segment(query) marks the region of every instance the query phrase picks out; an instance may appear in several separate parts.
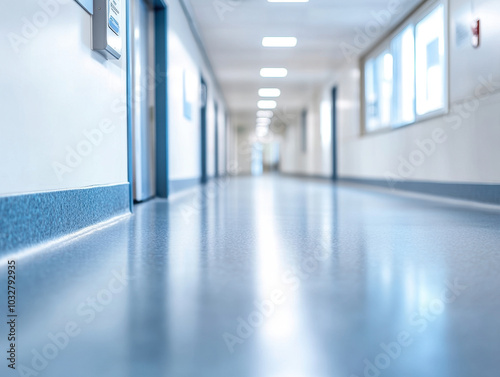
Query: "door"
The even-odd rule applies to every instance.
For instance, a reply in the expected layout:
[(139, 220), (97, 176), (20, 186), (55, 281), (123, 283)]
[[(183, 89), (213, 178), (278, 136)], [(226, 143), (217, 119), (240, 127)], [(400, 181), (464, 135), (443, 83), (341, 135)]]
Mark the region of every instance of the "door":
[(155, 147), (155, 60), (154, 51), (155, 19), (154, 10), (143, 0), (131, 0), (130, 5), (132, 34), (131, 47), (132, 111), (132, 117), (133, 195), (134, 201), (140, 202), (155, 196), (156, 187), (155, 176), (155, 158), (156, 154)]
[(331, 125), (332, 129), (331, 133), (332, 133), (331, 137), (332, 149), (332, 180), (336, 181), (338, 177), (337, 168), (337, 114), (336, 109), (337, 89), (335, 86), (332, 90), (332, 113), (331, 120), (332, 124)]
[(200, 100), (201, 104), (200, 115), (201, 139), (201, 183), (205, 183), (208, 181), (207, 162), (207, 92), (207, 86), (203, 78), (201, 79), (200, 96)]
[(219, 137), (218, 110), (218, 105), (219, 104), (215, 103), (214, 108), (214, 114), (215, 120), (214, 118), (215, 138), (214, 147), (215, 151), (215, 155), (214, 164), (215, 164), (214, 175), (217, 178), (219, 175)]

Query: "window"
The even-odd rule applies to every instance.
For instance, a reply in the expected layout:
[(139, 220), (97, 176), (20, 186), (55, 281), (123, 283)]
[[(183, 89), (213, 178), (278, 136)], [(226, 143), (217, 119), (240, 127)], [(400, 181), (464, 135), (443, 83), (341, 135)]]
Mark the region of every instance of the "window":
[(366, 97), (367, 109), (366, 113), (367, 129), (371, 131), (381, 128), (390, 126), (391, 116), (391, 106), (393, 86), (393, 56), (387, 51), (385, 51), (378, 56), (367, 63), (365, 71), (366, 88)]
[(433, 11), (416, 25), (416, 77), (417, 89), (416, 93), (417, 105), (417, 114), (422, 115), (443, 108), (445, 100), (444, 97), (445, 74), (444, 41), (444, 8), (442, 4)]
[(441, 4), (426, 13), (418, 12), (414, 15), (388, 39), (382, 42), (378, 48), (366, 58), (364, 65), (364, 95), (365, 117), (365, 132), (371, 132), (381, 129), (394, 128), (413, 123), (424, 116), (439, 111), (444, 111), (446, 107), (446, 75), (444, 6)]
[(395, 127), (411, 123), (415, 121), (415, 88), (414, 39), (413, 24), (406, 28), (392, 40), (391, 47), (393, 51), (394, 60), (394, 105), (392, 123)]
[(369, 59), (365, 64), (365, 112), (366, 116), (365, 125), (367, 132), (373, 131), (379, 128), (378, 104), (377, 103), (378, 94), (377, 87), (377, 82), (375, 79), (375, 63), (374, 59)]
[(393, 56), (387, 51), (378, 56), (376, 64), (377, 68), (377, 77), (380, 83), (379, 100), (379, 108), (380, 122), (382, 127), (390, 125), (391, 115), (392, 85), (393, 87)]

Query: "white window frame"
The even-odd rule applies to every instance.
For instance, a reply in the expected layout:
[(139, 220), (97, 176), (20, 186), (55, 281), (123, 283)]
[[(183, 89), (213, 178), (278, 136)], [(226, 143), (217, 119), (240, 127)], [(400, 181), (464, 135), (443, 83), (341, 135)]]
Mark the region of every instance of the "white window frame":
[[(362, 124), (361, 131), (361, 135), (370, 135), (395, 130), (433, 118), (448, 114), (449, 110), (449, 29), (448, 0), (432, 0), (424, 3), (409, 15), (406, 19), (393, 29), (372, 49), (360, 59), (361, 83)], [(416, 25), (436, 9), (439, 5), (443, 5), (444, 29), (444, 47), (445, 51), (444, 58), (444, 69), (445, 67), (443, 87), (444, 103), (442, 108), (420, 115), (417, 114), (416, 101), (416, 82), (414, 82), (414, 121), (400, 124), (392, 124), (389, 126), (385, 126), (373, 131), (367, 130), (365, 80), (365, 66), (367, 61), (374, 59), (382, 53), (387, 50), (391, 52), (391, 43), (393, 39), (407, 27), (412, 25), (414, 34), (414, 47), (416, 51)], [(415, 64), (414, 80), (416, 81), (416, 66)], [(395, 105), (393, 96), (392, 102), (392, 106)], [(416, 53), (414, 58), (416, 61)]]

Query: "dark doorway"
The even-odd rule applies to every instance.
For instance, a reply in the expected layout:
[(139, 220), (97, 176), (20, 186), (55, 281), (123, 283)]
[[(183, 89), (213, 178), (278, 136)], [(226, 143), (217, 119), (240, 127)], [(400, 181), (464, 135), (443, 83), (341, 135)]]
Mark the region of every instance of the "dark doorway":
[(131, 194), (131, 210), (133, 210), (132, 199), (136, 202), (142, 202), (155, 196), (168, 197), (168, 154), (167, 89), (166, 75), (167, 69), (167, 6), (164, 0), (133, 0), (128, 3), (127, 30), (127, 84), (128, 122), (128, 171)]
[(337, 116), (336, 107), (337, 91), (337, 87), (332, 88), (332, 111), (331, 124), (332, 128), (331, 132), (332, 154), (332, 180), (336, 181), (338, 179), (337, 166)]
[(207, 92), (208, 94), (207, 87), (205, 80), (201, 77), (201, 86), (200, 95), (201, 105), (200, 116), (201, 138), (201, 183), (205, 183), (208, 181), (207, 166)]
[(218, 105), (219, 104), (215, 103), (214, 108), (214, 114), (215, 120), (214, 118), (215, 137), (214, 146), (215, 152), (214, 165), (215, 163), (214, 176), (217, 178), (219, 175), (219, 132), (218, 111)]

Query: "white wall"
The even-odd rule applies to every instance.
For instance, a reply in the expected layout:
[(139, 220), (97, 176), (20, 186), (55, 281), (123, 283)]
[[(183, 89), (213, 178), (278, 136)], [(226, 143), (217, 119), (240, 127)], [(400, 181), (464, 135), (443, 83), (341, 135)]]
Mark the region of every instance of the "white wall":
[[(329, 99), (331, 87), (336, 85), (338, 89), (337, 111), (338, 117), (338, 175), (345, 177), (384, 179), (389, 177), (407, 180), (478, 183), (500, 183), (500, 170), (497, 165), (500, 160), (500, 76), (500, 2), (493, 0), (474, 0), (475, 17), (480, 18), (482, 32), (480, 49), (472, 49), (468, 37), (464, 44), (457, 44), (456, 32), (458, 24), (462, 23), (468, 31), (473, 18), (470, 0), (450, 0), (449, 10), (450, 16), (449, 28), (450, 38), (449, 49), (450, 113), (399, 129), (370, 135), (361, 135), (360, 100), (360, 71), (357, 63), (346, 64), (336, 70), (330, 83), (322, 88), (320, 97), (312, 106), (314, 111)], [(434, 136), (437, 141), (434, 147), (429, 147), (422, 163), (417, 159), (410, 161), (425, 140)], [(299, 163), (294, 167), (291, 161), (288, 166), (289, 171), (317, 174), (318, 169)], [(307, 159), (321, 158), (321, 168), (327, 169), (325, 158), (327, 151), (316, 149), (308, 153)], [(491, 92), (483, 85), (484, 81), (493, 83), (494, 88)], [(293, 129), (287, 137), (294, 139), (298, 135)], [(315, 120), (313, 127), (321, 128), (321, 121)], [(298, 149), (287, 152), (289, 156), (299, 153)], [(481, 94), (477, 98), (476, 91)]]
[[(219, 112), (225, 112), (225, 104), (223, 98), (216, 88), (215, 79), (211, 73), (192, 33), (184, 13), (178, 0), (170, 0), (168, 11), (169, 18), (168, 31), (168, 58), (169, 122), (169, 168), (170, 180), (182, 180), (193, 179), (201, 177), (201, 159), (200, 96), (200, 75), (206, 81), (208, 88), (207, 121), (208, 161), (208, 175), (213, 176), (215, 171), (214, 167), (215, 159), (215, 126), (214, 103), (218, 102)], [(184, 70), (189, 77), (186, 90), (189, 97), (192, 97), (192, 116), (191, 120), (185, 118), (183, 112), (183, 74)], [(219, 131), (225, 128), (224, 123), (219, 121)], [(219, 144), (220, 153), (224, 153), (223, 144)]]
[[(0, 15), (0, 51), (2, 51), (0, 83), (0, 110), (2, 115), (0, 145), (0, 195), (5, 195), (78, 188), (91, 186), (124, 183), (128, 182), (127, 155), (126, 73), (125, 35), (121, 60), (108, 60), (91, 50), (91, 17), (73, 0), (7, 1)], [(200, 177), (200, 160), (199, 89), (200, 75), (204, 76), (209, 88), (208, 125), (210, 139), (208, 154), (212, 160), (210, 167), (213, 175), (214, 127), (213, 102), (217, 100), (221, 114), (225, 111), (224, 101), (215, 89), (214, 79), (208, 69), (192, 34), (178, 0), (171, 0), (169, 4), (169, 33), (168, 37), (169, 57), (169, 146), (171, 179), (187, 179)], [(188, 92), (193, 98), (192, 118), (190, 122), (183, 117), (182, 80), (184, 69), (188, 75)], [(89, 151), (84, 147), (89, 145), (87, 135), (105, 125), (107, 133), (97, 138)], [(86, 156), (73, 156), (78, 147)], [(122, 14), (125, 15), (126, 2), (122, 1)], [(219, 121), (221, 131), (225, 128), (224, 121)], [(220, 153), (225, 153), (221, 142)]]
[[(125, 47), (120, 61), (107, 61), (99, 54), (91, 50), (91, 17), (73, 0), (44, 0), (43, 4), (51, 4), (49, 8), (41, 6), (41, 1), (4, 1), (0, 19), (0, 52), (0, 111), (2, 118), (0, 125), (0, 195), (27, 193), (121, 183), (127, 182), (127, 126), (125, 102), (126, 98), (126, 70)], [(55, 170), (56, 163), (67, 165), (68, 148), (73, 149), (87, 145), (85, 133), (99, 127), (104, 122), (111, 128), (111, 132), (103, 136), (86, 156), (76, 160), (74, 165), (58, 175)], [(122, 14), (125, 14), (125, 2), (122, 2)], [(26, 26), (27, 21), (38, 26)]]

